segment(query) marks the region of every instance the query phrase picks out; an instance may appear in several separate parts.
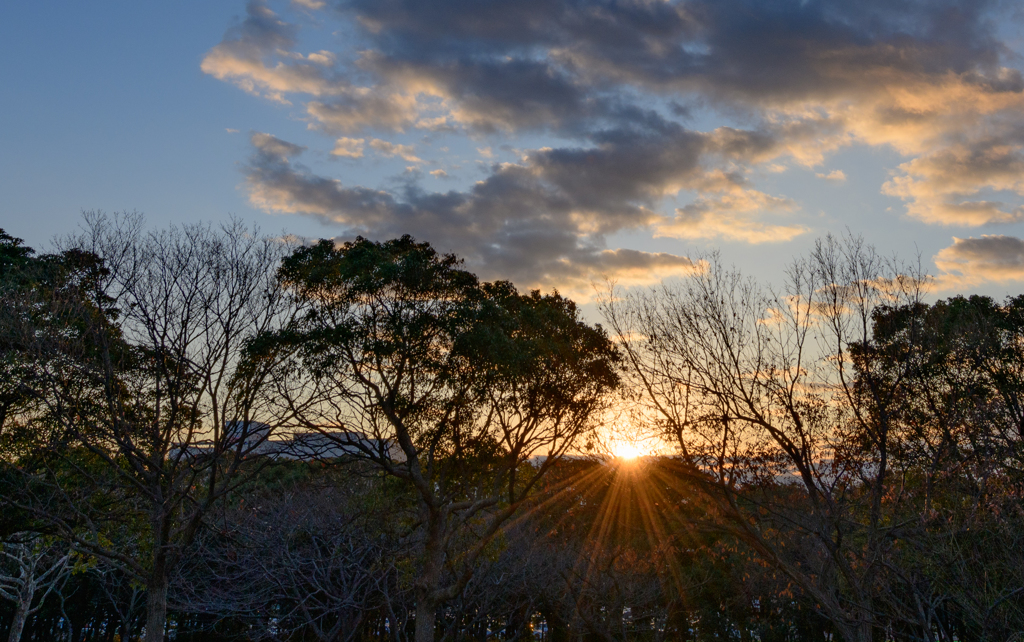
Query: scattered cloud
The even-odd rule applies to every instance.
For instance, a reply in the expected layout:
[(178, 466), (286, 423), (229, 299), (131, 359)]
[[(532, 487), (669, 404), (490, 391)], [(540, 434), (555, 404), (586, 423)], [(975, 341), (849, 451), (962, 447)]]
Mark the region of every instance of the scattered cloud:
[(934, 257), (935, 264), (942, 273), (937, 279), (937, 285), (940, 290), (947, 290), (987, 282), (1024, 281), (1024, 240), (1013, 236), (997, 235), (983, 235), (979, 238), (954, 239), (954, 244), (941, 250)]
[(437, 170), (430, 171), (429, 174), (438, 178), (448, 177), (448, 175), (446, 171), (442, 169), (435, 169)]
[(307, 149), (306, 148), (280, 139), (270, 134), (259, 132), (253, 132), (250, 139), (253, 146), (258, 151), (260, 155), (266, 158), (286, 162), (288, 158), (297, 156)]
[(277, 14), (260, 2), (252, 1), (248, 4), (246, 18), (241, 25), (229, 29), (223, 41), (208, 52), (201, 63), (201, 70), (218, 79), (231, 82), (245, 91), (281, 103), (290, 104), (285, 94), (298, 93), (318, 96), (342, 92), (348, 83), (337, 79), (332, 79), (322, 65), (300, 56), (280, 56), (279, 52), (290, 52), (296, 44), (297, 27), (280, 19)]
[(363, 154), (365, 139), (361, 138), (355, 138), (341, 137), (336, 140), (334, 149), (330, 153), (335, 156), (353, 158), (362, 158)]
[[(419, 186), (417, 170), (382, 189), (342, 183), (291, 164), (302, 148), (253, 137), (254, 155), (246, 171), (250, 196), (259, 208), (315, 215), (351, 232), (381, 235), (412, 232), (432, 241), (450, 234), (482, 267), (533, 282), (598, 273), (604, 264), (627, 270), (604, 244), (607, 235), (630, 230), (681, 239), (721, 239), (750, 243), (785, 242), (809, 231), (803, 211), (791, 194), (772, 194), (758, 182), (794, 167), (809, 168), (819, 179), (840, 183), (848, 178), (843, 171), (822, 169), (830, 155), (852, 145), (884, 147), (903, 157), (879, 191), (903, 200), (907, 215), (926, 224), (976, 226), (1024, 221), (1024, 77), (994, 18), (1006, 7), (994, 0), (951, 0), (905, 3), (778, 0), (693, 0), (683, 3), (629, 1), (615, 4), (561, 0), (515, 3), (379, 0), (348, 0), (343, 11), (326, 14), (345, 22), (347, 37), (336, 51), (300, 49), (299, 32), (311, 16), (300, 10), (289, 19), (254, 0), (241, 24), (231, 28), (203, 59), (202, 71), (251, 93), (295, 107), (312, 129), (330, 137), (334, 156), (361, 158), (367, 145), (381, 155), (421, 164), (414, 147), (388, 138), (463, 136), (481, 156), (482, 180), (460, 191), (430, 192)], [(972, 274), (994, 274), (982, 259), (961, 260), (967, 243), (1006, 236), (958, 241), (935, 257)], [(498, 163), (492, 150), (505, 141), (517, 151), (517, 162)], [(672, 271), (672, 263), (643, 256), (643, 269)], [(291, 0), (303, 10), (325, 8), (321, 0)]]
[(372, 148), (376, 150), (381, 154), (388, 157), (398, 156), (409, 162), (423, 162), (420, 158), (416, 157), (414, 148), (408, 145), (396, 144), (380, 139), (372, 139), (369, 144)]
[[(332, 67), (336, 62), (336, 56), (331, 52), (324, 50), (323, 50), (305, 55), (304, 59), (310, 62), (326, 67)], [(297, 58), (301, 60), (303, 57), (298, 53)]]
[(637, 285), (651, 285), (665, 278), (676, 276), (687, 276), (705, 269), (705, 265), (699, 261), (694, 261), (687, 257), (662, 252), (654, 253), (625, 249), (596, 251), (581, 262), (591, 264), (593, 275), (602, 280), (613, 281), (617, 284), (626, 287)]
[(485, 278), (508, 278), (525, 287), (557, 288), (589, 297), (591, 280), (607, 278), (629, 283), (654, 282), (663, 277), (694, 269), (688, 258), (665, 253), (652, 253), (602, 247), (601, 235), (592, 232), (603, 227), (602, 215), (614, 220), (615, 212), (591, 212), (573, 202), (578, 196), (544, 180), (536, 165), (497, 165), (493, 174), (466, 191), (426, 192), (412, 185), (399, 193), (344, 184), (340, 181), (319, 176), (292, 161), (306, 150), (266, 134), (253, 134), (253, 154), (246, 168), (246, 184), (252, 205), (270, 212), (304, 214), (339, 226), (348, 238), (359, 234), (373, 238), (388, 238), (407, 233), (433, 242), (444, 251), (457, 251)]
[(720, 193), (702, 195), (692, 203), (676, 210), (675, 217), (655, 226), (655, 236), (696, 239), (701, 238), (719, 238), (750, 243), (780, 242), (787, 241), (807, 232), (807, 228), (797, 225), (771, 225), (762, 221), (759, 215), (765, 212), (788, 212), (796, 209), (796, 204), (788, 198), (776, 197), (755, 190), (736, 188)]
[(307, 114), (319, 129), (329, 134), (359, 132), (372, 129), (402, 132), (415, 125), (418, 115), (418, 102), (414, 96), (391, 91), (386, 88), (378, 88), (365, 91), (355, 91), (342, 93), (331, 102), (311, 101), (306, 105)]
[(820, 179), (832, 181), (837, 182), (845, 182), (847, 178), (845, 172), (837, 169), (827, 173), (816, 173), (815, 176)]
[[(982, 225), (992, 223), (1012, 223), (1024, 220), (1024, 206), (979, 196), (982, 191), (1007, 193), (1013, 196), (1024, 196), (1024, 148), (1008, 137), (997, 140), (990, 139), (974, 141), (971, 145), (953, 145), (899, 165), (899, 173), (883, 186), (884, 193), (899, 197), (908, 202), (907, 213), (925, 222), (952, 225)], [(1024, 140), (1024, 124), (1017, 137)]]

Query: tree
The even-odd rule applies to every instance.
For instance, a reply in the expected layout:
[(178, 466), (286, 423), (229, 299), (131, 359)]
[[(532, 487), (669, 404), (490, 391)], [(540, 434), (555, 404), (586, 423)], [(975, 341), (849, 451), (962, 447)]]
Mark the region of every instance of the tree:
[(28, 247), (23, 244), (23, 239), (17, 238), (10, 235), (0, 228), (0, 274), (5, 274), (24, 265), (31, 257), (34, 252), (32, 248)]
[(893, 469), (893, 454), (900, 446), (899, 410), (911, 392), (910, 375), (923, 350), (921, 334), (912, 327), (901, 348), (877, 357), (888, 348), (873, 341), (873, 315), (885, 306), (918, 306), (926, 280), (921, 273), (882, 258), (856, 238), (838, 241), (831, 237), (818, 242), (810, 257), (793, 263), (785, 292), (774, 293), (726, 268), (713, 256), (704, 271), (676, 285), (665, 285), (620, 299), (608, 298), (602, 309), (621, 342), (637, 396), (638, 420), (648, 420), (677, 445), (683, 473), (709, 501), (717, 524), (794, 582), (850, 642), (869, 642), (881, 624), (879, 587), (910, 507), (898, 491), (904, 472)]
[(106, 626), (108, 630), (116, 630), (121, 641), (135, 640), (134, 632), (139, 626), (144, 615), (145, 590), (133, 576), (110, 564), (97, 565), (89, 571), (105, 601), (109, 606), (109, 611), (113, 617), (107, 618)]
[(85, 310), (102, 315), (104, 301), (94, 300), (90, 292), (97, 279), (103, 275), (102, 261), (94, 255), (74, 249), (56, 254), (35, 257), (33, 249), (24, 245), (21, 239), (12, 237), (0, 229), (0, 295), (7, 304), (0, 312), (0, 427), (0, 434), (9, 442), (18, 435), (10, 435), (11, 419), (32, 409), (38, 400), (32, 385), (38, 373), (28, 356), (29, 338), (38, 328), (64, 326), (74, 322), (74, 314)]
[(291, 356), (275, 374), (276, 391), (301, 429), (319, 431), (413, 488), (417, 502), (413, 524), (420, 551), (415, 572), (416, 641), (433, 640), (437, 607), (458, 595), (473, 575), (477, 562), (504, 524), (560, 457), (580, 447), (605, 408), (607, 392), (617, 387), (617, 353), (602, 329), (584, 324), (574, 303), (558, 295), (520, 294), (509, 282), (481, 283), (451, 255), (439, 255), (430, 246), (407, 237), (381, 243), (361, 239), (338, 246), (327, 240), (298, 250), (282, 264), (279, 278), (309, 306), (308, 312), (282, 331), (265, 334), (252, 345), (250, 362), (256, 366), (284, 349)]
[(236, 618), (251, 624), (251, 637), (275, 639), (311, 635), (325, 642), (345, 642), (362, 638), (375, 615), (385, 614), (396, 637), (401, 625), (394, 616), (388, 588), (396, 584), (397, 569), (407, 559), (406, 550), (396, 535), (400, 498), (388, 492), (386, 480), (353, 467), (323, 467), (305, 462), (291, 462), (268, 471), (292, 478), (281, 484), (258, 479), (239, 505), (219, 511), (217, 525), (202, 535), (199, 550), (184, 564), (172, 587), (182, 609), (225, 618)]
[(275, 423), (258, 392), (266, 385), (267, 368), (238, 369), (238, 358), (246, 340), (287, 321), (295, 307), (273, 276), (285, 247), (235, 222), (217, 230), (203, 225), (145, 233), (139, 215), (112, 217), (87, 213), (83, 232), (60, 241), (62, 262), (79, 260), (85, 268), (65, 274), (58, 287), (44, 288), (32, 282), (16, 291), (2, 330), (27, 373), (19, 379), (36, 405), (17, 419), (35, 441), (31, 453), (10, 459), (25, 484), (4, 493), (6, 502), (48, 525), (85, 551), (110, 560), (147, 587), (146, 640), (158, 642), (164, 637), (168, 576), (191, 544), (210, 510), (260, 468), (252, 456), (269, 434), (263, 427)]
[(1019, 500), (1024, 489), (1024, 415), (1021, 404), (1024, 382), (1024, 297), (1009, 298), (1002, 306), (986, 296), (956, 297), (929, 305), (881, 307), (874, 314), (873, 355), (880, 372), (892, 371), (892, 357), (909, 352), (908, 337), (919, 336), (923, 347), (907, 375), (908, 394), (896, 410), (901, 436), (892, 460), (907, 473), (903, 493), (916, 509), (917, 519), (909, 522), (891, 571), (899, 577), (888, 603), (905, 620), (917, 619), (923, 629), (936, 630), (942, 639), (970, 636), (997, 640), (1024, 626), (1024, 558), (1021, 553), (1022, 517)]
[(33, 533), (18, 533), (0, 544), (0, 596), (15, 603), (15, 612), (8, 636), (8, 642), (19, 642), (28, 617), (38, 610), (51, 592), (63, 585), (72, 570), (73, 551), (63, 544)]
[[(6, 437), (4, 430), (9, 415), (17, 413), (22, 405), (29, 401), (26, 394), (26, 387), (19, 382), (26, 376), (27, 372), (18, 358), (16, 347), (12, 342), (13, 337), (5, 332), (0, 338), (0, 354), (3, 358), (0, 362), (0, 435)], [(34, 253), (33, 249), (24, 245), (22, 239), (13, 237), (0, 228), (0, 293), (5, 301), (23, 285), (22, 271)]]

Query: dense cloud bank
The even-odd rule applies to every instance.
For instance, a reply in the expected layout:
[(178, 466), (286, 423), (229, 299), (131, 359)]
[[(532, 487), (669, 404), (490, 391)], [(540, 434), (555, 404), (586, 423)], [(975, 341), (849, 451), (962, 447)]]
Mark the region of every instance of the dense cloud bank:
[[(884, 146), (904, 158), (879, 190), (905, 202), (905, 215), (926, 224), (991, 229), (1024, 220), (1024, 86), (1018, 58), (1001, 33), (1017, 19), (1004, 4), (980, 2), (845, 2), (747, 1), (520, 2), (357, 0), (342, 3), (294, 2), (289, 6), (250, 2), (246, 16), (203, 59), (202, 71), (271, 100), (293, 105), (336, 157), (354, 159), (373, 154), (411, 162), (410, 176), (400, 187), (372, 188), (317, 174), (297, 162), (301, 148), (263, 133), (255, 133), (245, 179), (253, 204), (269, 211), (300, 213), (321, 218), (349, 236), (359, 233), (380, 238), (408, 232), (460, 251), (486, 276), (507, 276), (525, 285), (579, 287), (597, 275), (640, 283), (693, 269), (687, 258), (606, 248), (607, 236), (627, 230), (680, 239), (715, 239), (756, 243), (786, 241), (809, 231), (795, 196), (759, 190), (755, 174), (806, 166), (831, 182), (846, 179), (823, 165), (832, 152), (851, 145)], [(518, 148), (515, 161), (490, 162), (486, 177), (470, 187), (437, 193), (421, 185), (421, 167), (442, 178), (449, 174), (431, 159), (432, 150), (392, 140), (416, 132), (509, 140), (550, 138), (551, 146)], [(299, 24), (339, 27), (332, 50), (302, 51)], [(981, 267), (967, 276), (980, 281), (991, 276)], [(971, 271), (981, 264), (962, 261), (957, 269)]]

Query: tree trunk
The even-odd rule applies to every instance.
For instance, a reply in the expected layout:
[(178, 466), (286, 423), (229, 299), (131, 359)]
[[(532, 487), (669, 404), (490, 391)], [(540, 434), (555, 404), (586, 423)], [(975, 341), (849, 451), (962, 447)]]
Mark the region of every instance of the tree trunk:
[(547, 629), (546, 638), (551, 642), (568, 642), (571, 636), (569, 626), (558, 609), (557, 605), (544, 603), (541, 609), (541, 613), (546, 623)]
[(20, 642), (23, 630), (27, 619), (30, 603), (23, 600), (18, 603), (9, 631), (8, 642)]
[(873, 627), (870, 622), (844, 623), (842, 624), (833, 620), (833, 624), (836, 628), (841, 638), (847, 642), (872, 642), (873, 638)]
[(123, 619), (119, 628), (119, 636), (120, 642), (129, 642), (133, 639), (132, 632), (134, 627), (132, 617), (127, 617)]
[(873, 604), (871, 598), (867, 597), (860, 600), (861, 607), (860, 610), (860, 615), (856, 633), (857, 637), (857, 642), (872, 642), (874, 638), (875, 628), (875, 618), (873, 615)]
[(147, 613), (145, 642), (163, 642), (166, 622), (167, 598), (167, 583), (166, 578), (162, 572), (158, 571), (154, 575), (147, 589)]
[(397, 617), (390, 613), (387, 617), (387, 629), (391, 642), (399, 642), (401, 636), (404, 631), (405, 620), (400, 621)]
[(417, 599), (415, 618), (415, 642), (434, 642), (435, 627), (436, 605), (424, 596)]
[(415, 642), (434, 642), (436, 610), (440, 602), (434, 594), (442, 578), (444, 558), (444, 526), (445, 516), (438, 511), (427, 506), (429, 513), (424, 555), (424, 565), (416, 587), (416, 603)]

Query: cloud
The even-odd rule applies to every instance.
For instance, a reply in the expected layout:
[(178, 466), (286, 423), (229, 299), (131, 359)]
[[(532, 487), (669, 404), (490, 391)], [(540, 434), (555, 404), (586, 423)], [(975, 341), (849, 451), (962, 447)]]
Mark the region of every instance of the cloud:
[(1024, 152), (1019, 143), (1024, 134), (1024, 128), (1016, 136), (1001, 137), (997, 140), (986, 139), (949, 147), (899, 165), (899, 173), (883, 186), (884, 193), (902, 198), (908, 202), (908, 214), (925, 222), (952, 225), (981, 225), (991, 223), (1010, 223), (1024, 220), (1024, 206), (978, 197), (983, 190), (1008, 192), (1016, 196), (1024, 196)]
[[(352, 0), (342, 15), (359, 34), (356, 64), (346, 72), (367, 82), (357, 89), (315, 74), (309, 94), (345, 93), (339, 104), (321, 102), (315, 112), (337, 116), (352, 111), (360, 117), (341, 119), (345, 127), (394, 127), (394, 114), (381, 110), (377, 121), (360, 103), (402, 97), (405, 112), (440, 111), (429, 118), (408, 118), (408, 125), (454, 123), (482, 132), (542, 129), (584, 133), (596, 122), (614, 118), (622, 104), (645, 98), (675, 103), (680, 94), (732, 108), (738, 106), (796, 122), (830, 120), (843, 140), (859, 139), (908, 148), (932, 139), (937, 131), (964, 123), (951, 113), (985, 113), (1017, 106), (1024, 80), (1018, 70), (1001, 66), (1006, 48), (994, 35), (991, 2), (959, 0), (902, 3), (777, 0), (695, 0), (687, 3), (530, 1), (511, 4), (440, 0)], [(293, 47), (293, 30), (264, 6), (253, 3), (243, 27), (231, 31), (208, 56), (210, 72), (255, 84), (273, 84), (268, 76), (287, 76), (286, 69), (252, 64), (276, 51)], [(308, 58), (281, 61), (302, 78)], [(237, 61), (229, 71), (217, 71), (215, 59)]]
[(250, 139), (251, 143), (261, 156), (270, 159), (287, 162), (288, 158), (296, 156), (302, 153), (306, 148), (283, 140), (269, 134), (260, 132), (253, 132)]
[[(1024, 221), (1024, 77), (998, 26), (1006, 5), (982, 0), (907, 1), (691, 0), (687, 2), (539, 0), (505, 3), (466, 0), (348, 0), (340, 11), (321, 14), (343, 22), (336, 51), (300, 49), (298, 36), (306, 11), (276, 14), (262, 2), (250, 2), (244, 22), (230, 29), (202, 61), (203, 72), (280, 103), (294, 101), (310, 128), (330, 137), (334, 155), (360, 159), (366, 145), (382, 155), (420, 164), (414, 146), (390, 140), (395, 133), (468, 138), (452, 149), (478, 149), (484, 177), (462, 191), (430, 192), (416, 184), (423, 176), (414, 170), (401, 178), (404, 187), (383, 190), (316, 175), (292, 162), (302, 150), (253, 139), (255, 153), (245, 172), (252, 203), (269, 211), (305, 213), (351, 231), (384, 235), (411, 232), (430, 241), (447, 235), (484, 267), (532, 283), (598, 273), (604, 264), (627, 270), (604, 253), (604, 236), (629, 230), (682, 239), (723, 239), (750, 243), (785, 242), (807, 232), (798, 202), (759, 185), (765, 174), (803, 166), (825, 181), (844, 182), (845, 172), (820, 169), (832, 153), (850, 145), (883, 146), (902, 157), (880, 190), (904, 201), (908, 216), (928, 224), (975, 226)], [(517, 162), (495, 163), (489, 154), (505, 141), (518, 152)], [(292, 0), (300, 9), (321, 8), (320, 0)], [(670, 267), (644, 255), (651, 270)]]
[(485, 278), (508, 278), (525, 287), (557, 288), (589, 297), (591, 280), (609, 278), (626, 283), (648, 283), (695, 269), (689, 258), (663, 253), (603, 248), (600, 234), (591, 233), (602, 225), (591, 220), (573, 201), (573, 195), (546, 181), (534, 165), (498, 164), (491, 175), (466, 191), (426, 192), (411, 184), (398, 193), (344, 184), (340, 181), (318, 176), (293, 162), (305, 149), (265, 134), (253, 134), (253, 154), (246, 168), (246, 185), (252, 205), (269, 212), (305, 214), (339, 226), (348, 238), (359, 234), (372, 238), (389, 238), (408, 233), (464, 257)]
[(538, 60), (520, 56), (505, 57), (498, 59), (461, 57), (439, 63), (429, 61), (391, 56), (379, 52), (365, 57), (363, 64), (378, 75), (384, 83), (409, 93), (441, 99), (446, 110), (445, 119), (476, 133), (487, 133), (550, 129), (570, 131), (578, 127), (580, 119), (603, 114), (607, 111), (608, 103), (589, 94), (589, 87), (553, 60)]
[(832, 181), (837, 182), (845, 182), (847, 178), (845, 173), (841, 170), (837, 169), (827, 173), (816, 173), (815, 176), (820, 179)]
[(341, 137), (336, 140), (334, 149), (331, 151), (331, 155), (352, 158), (361, 158), (363, 154), (365, 139), (361, 138), (355, 138)]
[[(586, 146), (537, 149), (524, 153), (519, 163), (493, 163), (489, 175), (464, 192), (427, 193), (411, 182), (398, 192), (350, 186), (290, 165), (300, 148), (277, 149), (281, 145), (265, 142), (264, 135), (254, 136), (255, 154), (246, 174), (252, 204), (268, 211), (309, 214), (375, 238), (411, 233), (426, 240), (459, 239), (453, 246), (490, 274), (501, 274), (522, 283), (561, 283), (556, 278), (575, 280), (600, 272), (603, 236), (621, 231), (654, 229), (658, 235), (682, 238), (724, 238), (756, 243), (789, 239), (806, 231), (802, 226), (765, 224), (761, 217), (795, 210), (794, 202), (749, 187), (741, 166), (752, 158), (769, 158), (783, 152), (777, 140), (763, 133), (723, 127), (708, 133), (693, 131), (649, 113), (637, 112), (628, 126), (594, 132)], [(668, 222), (656, 207), (666, 197), (679, 194), (683, 189), (703, 193)], [(386, 155), (398, 155), (417, 163), (413, 148), (375, 138), (368, 145)], [(651, 275), (671, 269), (667, 261), (650, 258)], [(634, 267), (628, 281), (639, 282)], [(612, 263), (618, 272), (626, 266)]]
[(437, 170), (430, 171), (429, 174), (438, 178), (448, 177), (448, 175), (446, 171), (442, 169), (435, 169)]
[(1024, 281), (1024, 240), (1013, 236), (997, 235), (984, 235), (979, 238), (962, 239), (954, 237), (954, 244), (941, 250), (934, 257), (935, 264), (942, 273), (937, 280), (938, 289), (949, 289), (987, 282)]
[(266, 97), (277, 102), (288, 103), (285, 93), (302, 93), (317, 96), (342, 92), (348, 83), (329, 76), (323, 64), (327, 59), (322, 53), (313, 56), (312, 61), (302, 56), (287, 55), (296, 44), (297, 27), (282, 20), (263, 3), (253, 0), (248, 3), (246, 19), (239, 26), (229, 29), (223, 40), (208, 52), (201, 63), (201, 70), (217, 79), (229, 81), (247, 92)]
[[(482, 131), (548, 128), (566, 134), (589, 136), (595, 124), (623, 117), (622, 98), (640, 96), (651, 102), (675, 94), (696, 96), (726, 110), (745, 109), (764, 118), (762, 127), (797, 164), (816, 165), (831, 151), (855, 143), (890, 146), (923, 162), (907, 162), (884, 192), (906, 199), (909, 215), (929, 223), (972, 225), (1019, 220), (1020, 212), (1004, 203), (975, 197), (981, 190), (1000, 188), (993, 176), (959, 171), (960, 192), (918, 175), (934, 154), (940, 156), (956, 144), (965, 144), (983, 156), (1003, 153), (984, 133), (1002, 121), (1024, 127), (1024, 81), (1019, 70), (1006, 65), (1006, 49), (993, 32), (995, 3), (958, 1), (922, 3), (760, 1), (698, 1), (682, 4), (629, 2), (613, 5), (559, 2), (496, 7), (488, 3), (407, 2), (353, 2), (360, 19), (372, 24), (378, 47), (373, 66), (395, 86), (413, 78), (450, 103), (454, 121)], [(976, 156), (965, 160), (979, 168), (984, 161)], [(1005, 153), (1020, 153), (1019, 141)]]
[[(610, 81), (651, 91), (688, 91), (731, 102), (779, 105), (844, 98), (877, 88), (879, 80), (912, 77), (930, 79), (949, 71), (974, 72), (978, 84), (1012, 88), (1018, 77), (987, 74), (1000, 58), (1000, 43), (992, 36), (987, 2), (851, 3), (835, 0), (810, 3), (793, 0), (700, 0), (684, 3), (531, 1), (509, 4), (430, 0), (412, 3), (395, 0), (355, 0), (348, 5), (374, 37), (383, 59), (394, 65), (423, 66), (445, 76), (450, 84), (474, 88), (465, 94), (484, 100), (525, 83), (503, 81), (531, 74), (534, 87), (543, 79), (563, 80), (566, 87)], [(519, 112), (572, 104), (570, 93), (551, 90), (527, 93)], [(505, 106), (519, 102), (513, 97), (498, 101)]]
[(787, 241), (807, 232), (807, 228), (797, 225), (770, 225), (760, 221), (756, 215), (765, 212), (787, 212), (795, 209), (795, 203), (789, 199), (772, 196), (756, 190), (735, 187), (727, 191), (711, 195), (703, 195), (687, 206), (676, 209), (676, 217), (655, 225), (656, 236), (693, 239), (702, 238), (719, 238), (750, 243), (780, 242)]
[(350, 133), (373, 129), (400, 132), (416, 125), (419, 117), (419, 104), (414, 96), (393, 91), (387, 87), (363, 90), (354, 90), (336, 98), (332, 102), (310, 101), (306, 106), (307, 113), (320, 129), (328, 133)]
[(702, 271), (706, 267), (700, 262), (695, 262), (689, 258), (668, 253), (656, 253), (644, 252), (628, 249), (596, 251), (579, 262), (590, 268), (595, 276), (601, 279), (614, 281), (619, 285), (627, 287), (637, 285), (650, 285), (658, 282), (665, 278), (676, 276), (685, 276)]
[[(324, 50), (311, 53), (305, 56), (304, 60), (326, 67), (332, 67), (336, 62), (336, 56), (331, 52)], [(303, 59), (300, 53), (297, 59)]]
[(420, 158), (416, 157), (414, 148), (408, 145), (396, 144), (380, 139), (374, 139), (370, 141), (369, 145), (383, 155), (389, 157), (398, 156), (409, 162), (423, 162)]

